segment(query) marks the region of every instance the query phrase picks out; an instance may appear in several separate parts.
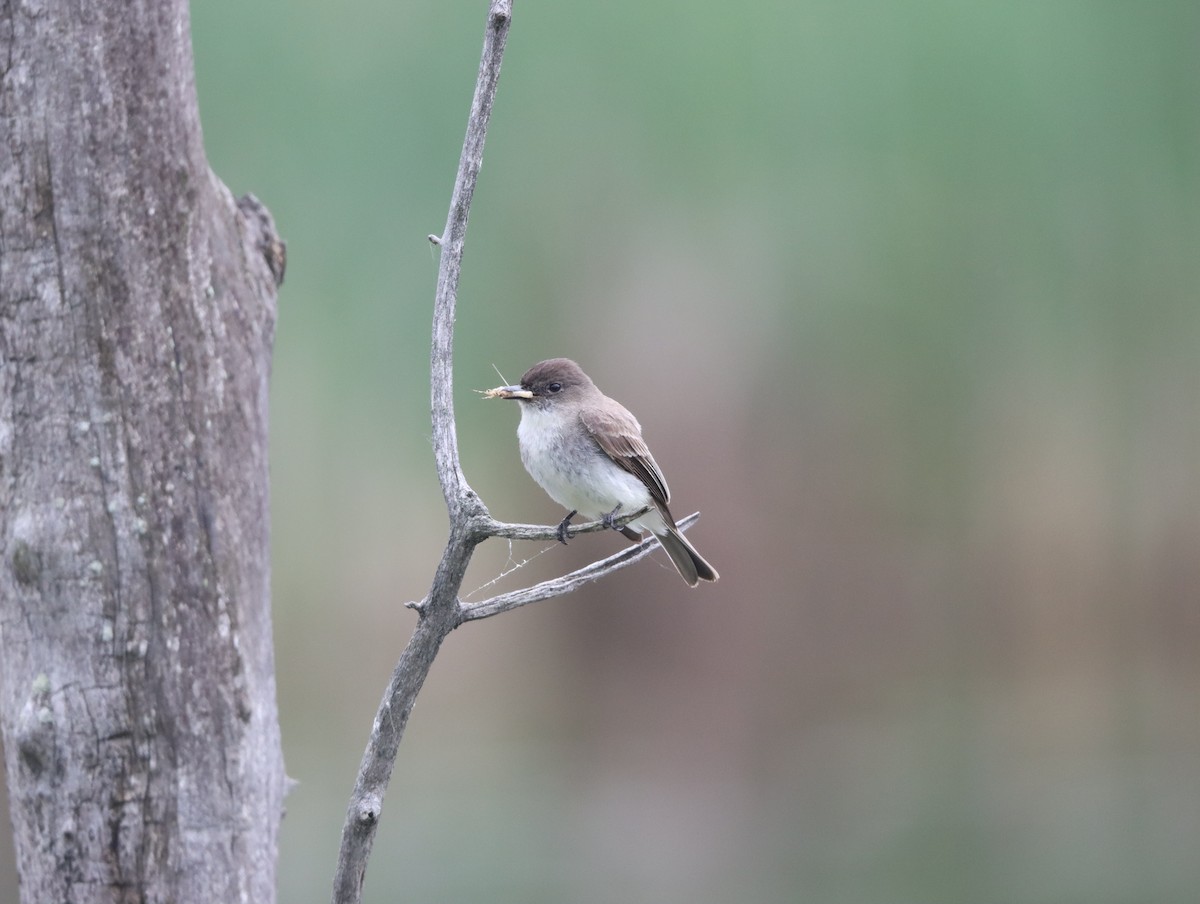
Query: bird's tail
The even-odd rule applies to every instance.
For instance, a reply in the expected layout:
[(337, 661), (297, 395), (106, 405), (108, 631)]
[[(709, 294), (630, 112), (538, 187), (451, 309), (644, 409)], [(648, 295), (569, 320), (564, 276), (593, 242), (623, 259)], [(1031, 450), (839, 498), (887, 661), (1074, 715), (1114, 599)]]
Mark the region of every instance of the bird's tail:
[(656, 533), (656, 537), (676, 568), (687, 583), (694, 588), (700, 580), (714, 582), (719, 578), (717, 571), (705, 560), (676, 528), (669, 526), (664, 533)]

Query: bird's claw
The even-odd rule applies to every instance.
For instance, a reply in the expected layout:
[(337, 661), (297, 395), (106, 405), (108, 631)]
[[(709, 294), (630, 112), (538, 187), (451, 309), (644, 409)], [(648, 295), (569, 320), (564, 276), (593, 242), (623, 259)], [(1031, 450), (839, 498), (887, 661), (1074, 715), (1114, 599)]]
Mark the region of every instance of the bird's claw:
[(557, 538), (559, 542), (565, 545), (570, 537), (569, 525), (572, 518), (577, 514), (577, 510), (571, 510), (558, 525), (557, 532)]
[(617, 519), (617, 515), (623, 506), (619, 503), (613, 510), (602, 516), (601, 521), (606, 528), (619, 531), (623, 528), (616, 523)]

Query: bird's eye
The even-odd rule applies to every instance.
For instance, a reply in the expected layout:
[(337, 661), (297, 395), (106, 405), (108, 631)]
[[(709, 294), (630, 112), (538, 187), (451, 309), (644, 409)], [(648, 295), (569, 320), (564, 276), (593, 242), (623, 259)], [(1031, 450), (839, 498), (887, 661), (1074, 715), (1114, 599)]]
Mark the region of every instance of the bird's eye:
[(552, 382), (547, 386), (548, 391), (552, 393), (556, 393), (560, 392), (562, 388), (562, 384), (559, 382)]

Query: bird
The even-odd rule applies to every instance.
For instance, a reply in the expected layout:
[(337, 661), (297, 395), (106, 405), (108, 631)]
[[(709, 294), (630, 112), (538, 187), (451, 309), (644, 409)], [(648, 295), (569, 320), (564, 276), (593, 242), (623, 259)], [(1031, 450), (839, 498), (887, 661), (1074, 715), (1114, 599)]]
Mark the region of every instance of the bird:
[[(647, 529), (654, 535), (685, 582), (694, 588), (700, 581), (715, 582), (720, 576), (679, 530), (669, 508), (670, 490), (643, 437), (640, 423), (623, 405), (604, 394), (573, 359), (554, 357), (531, 366), (517, 384), (484, 391), (484, 397), (517, 400), (522, 415), (517, 432), (521, 459), (529, 474), (568, 514), (558, 526), (558, 539), (566, 544), (571, 519), (577, 515), (607, 523), (635, 542), (641, 539), (638, 530)], [(617, 527), (617, 518), (649, 508), (625, 527)]]

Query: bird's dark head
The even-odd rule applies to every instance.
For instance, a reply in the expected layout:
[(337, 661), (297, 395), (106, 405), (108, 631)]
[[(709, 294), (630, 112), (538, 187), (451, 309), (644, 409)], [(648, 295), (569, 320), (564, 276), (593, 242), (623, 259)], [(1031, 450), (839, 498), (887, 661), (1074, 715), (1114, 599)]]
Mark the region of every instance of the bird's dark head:
[(533, 404), (543, 408), (569, 400), (577, 400), (594, 391), (595, 387), (591, 380), (574, 361), (566, 358), (553, 358), (534, 364), (523, 376), (518, 386), (499, 387), (488, 391), (485, 397), (515, 399), (527, 404)]

